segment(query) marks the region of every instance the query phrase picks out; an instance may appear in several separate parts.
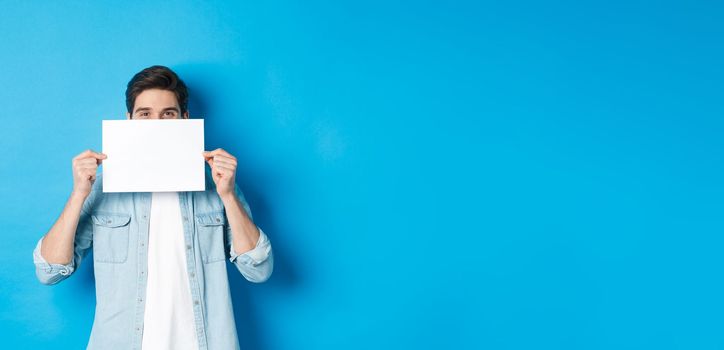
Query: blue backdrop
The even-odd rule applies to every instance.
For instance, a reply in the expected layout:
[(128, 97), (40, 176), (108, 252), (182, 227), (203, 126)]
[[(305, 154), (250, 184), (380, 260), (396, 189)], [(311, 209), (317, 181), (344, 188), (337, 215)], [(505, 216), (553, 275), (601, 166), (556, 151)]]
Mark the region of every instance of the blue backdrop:
[(0, 247), (0, 330), (3, 347), (84, 349), (91, 327), (95, 303), (92, 262), (88, 261), (69, 279), (51, 288), (35, 280), (31, 253), (35, 244), (57, 218), (72, 188), (71, 158), (87, 148), (101, 149), (101, 119), (124, 118), (124, 86), (134, 73), (153, 64), (169, 65), (191, 86), (191, 116), (206, 118), (206, 149), (225, 148), (241, 160), (237, 177), (258, 223), (268, 234), (275, 248), (275, 273), (267, 283), (255, 285), (230, 272), (240, 341), (245, 349), (724, 349), (723, 223), (723, 113), (724, 11), (720, 2), (627, 1), (581, 3), (577, 1), (423, 2), (376, 1), (160, 2), (156, 1), (105, 3), (9, 1), (0, 10), (0, 177)]

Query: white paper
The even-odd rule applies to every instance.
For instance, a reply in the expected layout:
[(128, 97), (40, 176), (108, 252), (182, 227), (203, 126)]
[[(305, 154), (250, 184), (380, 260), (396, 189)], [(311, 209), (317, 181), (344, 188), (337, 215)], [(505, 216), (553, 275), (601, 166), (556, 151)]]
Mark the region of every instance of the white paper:
[(154, 192), (177, 191), (205, 191), (205, 160), (202, 153), (204, 149), (204, 119), (154, 119), (152, 120), (102, 120), (102, 152), (108, 156), (103, 161), (102, 184), (103, 192)]

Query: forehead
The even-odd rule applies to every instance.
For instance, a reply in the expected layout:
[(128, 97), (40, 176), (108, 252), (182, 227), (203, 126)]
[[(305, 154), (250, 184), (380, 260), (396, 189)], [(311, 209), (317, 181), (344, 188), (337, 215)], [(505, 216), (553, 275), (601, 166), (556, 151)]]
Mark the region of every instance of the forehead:
[(172, 91), (157, 89), (148, 89), (140, 93), (136, 98), (134, 105), (134, 110), (140, 108), (144, 108), (161, 109), (169, 107), (178, 107), (178, 102), (176, 96)]

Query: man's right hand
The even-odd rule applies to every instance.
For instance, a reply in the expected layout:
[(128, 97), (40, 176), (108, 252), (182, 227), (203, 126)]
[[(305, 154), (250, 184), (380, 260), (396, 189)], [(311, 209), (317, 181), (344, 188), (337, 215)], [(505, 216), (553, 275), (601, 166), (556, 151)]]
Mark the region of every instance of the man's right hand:
[(92, 186), (95, 181), (98, 167), (102, 162), (102, 160), (107, 158), (107, 155), (100, 153), (96, 153), (89, 149), (81, 153), (73, 158), (72, 164), (74, 184), (73, 187), (73, 195), (77, 195), (85, 198), (90, 194)]

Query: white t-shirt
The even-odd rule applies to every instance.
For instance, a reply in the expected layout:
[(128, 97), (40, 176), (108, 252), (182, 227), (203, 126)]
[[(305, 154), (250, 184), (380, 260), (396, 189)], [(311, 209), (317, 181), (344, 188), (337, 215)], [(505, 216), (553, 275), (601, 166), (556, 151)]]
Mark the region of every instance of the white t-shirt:
[(152, 197), (150, 215), (148, 247), (148, 271), (142, 349), (149, 350), (162, 350), (166, 349), (183, 350), (197, 350), (198, 347), (186, 260), (185, 242), (178, 192), (153, 192)]

